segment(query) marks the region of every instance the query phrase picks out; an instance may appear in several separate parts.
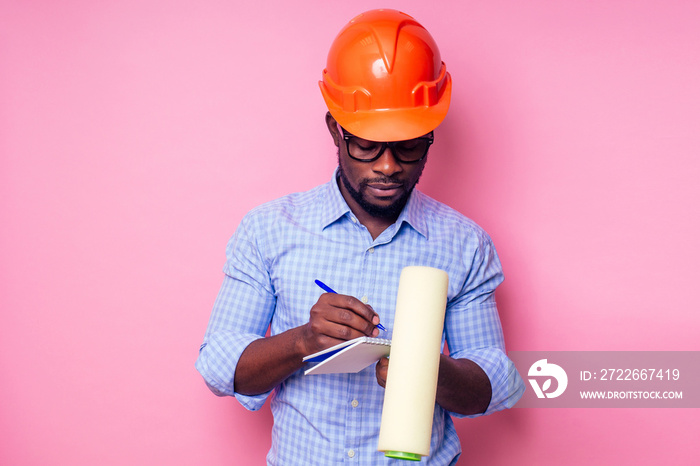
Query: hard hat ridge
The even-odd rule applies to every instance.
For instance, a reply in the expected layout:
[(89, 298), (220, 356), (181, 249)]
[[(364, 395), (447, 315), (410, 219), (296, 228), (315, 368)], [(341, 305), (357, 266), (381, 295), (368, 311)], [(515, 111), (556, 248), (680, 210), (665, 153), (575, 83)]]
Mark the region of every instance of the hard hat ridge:
[[(375, 41), (379, 49), (379, 54), (383, 61), (387, 73), (392, 73), (397, 49), (399, 42), (399, 37), (400, 31), (405, 24), (411, 24), (406, 20), (399, 23), (377, 24), (371, 26), (364, 24), (364, 26)], [(364, 41), (364, 45), (368, 46), (372, 43), (369, 39)], [(414, 20), (412, 24), (417, 24)]]

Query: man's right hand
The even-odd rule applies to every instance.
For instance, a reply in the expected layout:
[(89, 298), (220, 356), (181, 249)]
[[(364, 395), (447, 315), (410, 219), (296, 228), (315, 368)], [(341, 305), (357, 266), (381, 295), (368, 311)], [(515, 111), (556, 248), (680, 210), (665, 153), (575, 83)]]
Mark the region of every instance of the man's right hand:
[(379, 318), (372, 308), (353, 297), (331, 293), (324, 293), (310, 310), (310, 317), (308, 323), (273, 336), (258, 339), (250, 343), (242, 353), (236, 368), (234, 379), (234, 390), (238, 393), (249, 395), (257, 395), (271, 390), (304, 365), (302, 358), (341, 342), (363, 336), (377, 336), (379, 332), (375, 325), (379, 323)]
[(315, 305), (311, 308), (309, 322), (304, 326), (303, 337), (303, 350), (304, 355), (312, 354), (344, 341), (366, 336), (376, 337), (380, 332), (375, 326), (380, 322), (378, 316), (371, 306), (364, 304), (359, 300), (351, 296), (331, 293), (324, 293), (319, 298)]

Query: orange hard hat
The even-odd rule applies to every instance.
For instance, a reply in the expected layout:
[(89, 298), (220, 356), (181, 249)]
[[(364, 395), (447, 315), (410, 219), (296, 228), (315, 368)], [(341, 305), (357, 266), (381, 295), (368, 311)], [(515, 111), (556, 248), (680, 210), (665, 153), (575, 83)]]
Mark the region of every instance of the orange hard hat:
[(368, 11), (354, 18), (340, 32), (331, 46), (320, 86), (323, 97), (331, 114), (339, 124), (349, 132), (364, 139), (376, 141), (395, 141), (411, 139), (425, 135), (435, 129), (447, 114), (451, 93), (451, 80), (434, 39), (425, 28), (409, 15), (395, 10), (385, 9)]

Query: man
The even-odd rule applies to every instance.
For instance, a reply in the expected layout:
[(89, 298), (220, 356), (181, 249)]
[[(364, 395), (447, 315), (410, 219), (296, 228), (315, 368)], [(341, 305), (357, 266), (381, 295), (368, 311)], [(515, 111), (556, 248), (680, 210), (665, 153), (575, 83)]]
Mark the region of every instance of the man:
[[(373, 10), (354, 18), (339, 34), (331, 48), (320, 89), (329, 109), (325, 122), (337, 148), (339, 165), (331, 181), (305, 193), (293, 194), (254, 209), (243, 220), (228, 245), (225, 276), (196, 365), (212, 392), (236, 397), (247, 409), (258, 410), (270, 394), (274, 423), (268, 465), (326, 465), (349, 460), (362, 464), (385, 464), (393, 462), (376, 449), (388, 363), (386, 359), (356, 374), (303, 375), (303, 357), (338, 343), (361, 336), (385, 336), (376, 325), (392, 329), (400, 271), (407, 265), (425, 265), (445, 270), (450, 275), (444, 335), (451, 355), (441, 355), (430, 455), (422, 461), (439, 465), (454, 464), (462, 451), (451, 417), (482, 415), (513, 406), (524, 390), (522, 381), (505, 354), (502, 332), (493, 292), (503, 280), (500, 263), (489, 236), (472, 221), (414, 189), (425, 166), (434, 131), (447, 114), (452, 81), (430, 34), (410, 16), (391, 10)], [(318, 278), (339, 292), (325, 294), (313, 284)]]

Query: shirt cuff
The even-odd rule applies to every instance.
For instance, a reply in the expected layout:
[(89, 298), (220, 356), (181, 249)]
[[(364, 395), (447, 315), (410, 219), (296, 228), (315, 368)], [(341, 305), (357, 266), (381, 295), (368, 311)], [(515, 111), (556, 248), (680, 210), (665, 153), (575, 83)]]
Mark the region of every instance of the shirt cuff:
[(504, 409), (512, 408), (521, 397), (525, 390), (524, 384), (512, 361), (499, 349), (493, 348), (484, 348), (478, 350), (466, 351), (456, 354), (451, 354), (451, 357), (471, 360), (478, 365), (485, 372), (489, 379), (492, 393), (489, 405), (485, 412), (471, 415), (465, 415), (449, 412), (454, 418), (472, 418), (491, 414)]
[(241, 355), (247, 346), (252, 342), (263, 337), (253, 334), (234, 334), (227, 332), (217, 332), (210, 335), (201, 347), (195, 366), (204, 379), (208, 387), (216, 394), (220, 396), (233, 396), (247, 409), (253, 411), (259, 410), (264, 404), (271, 391), (262, 394), (250, 396), (234, 392), (234, 380), (236, 367)]

